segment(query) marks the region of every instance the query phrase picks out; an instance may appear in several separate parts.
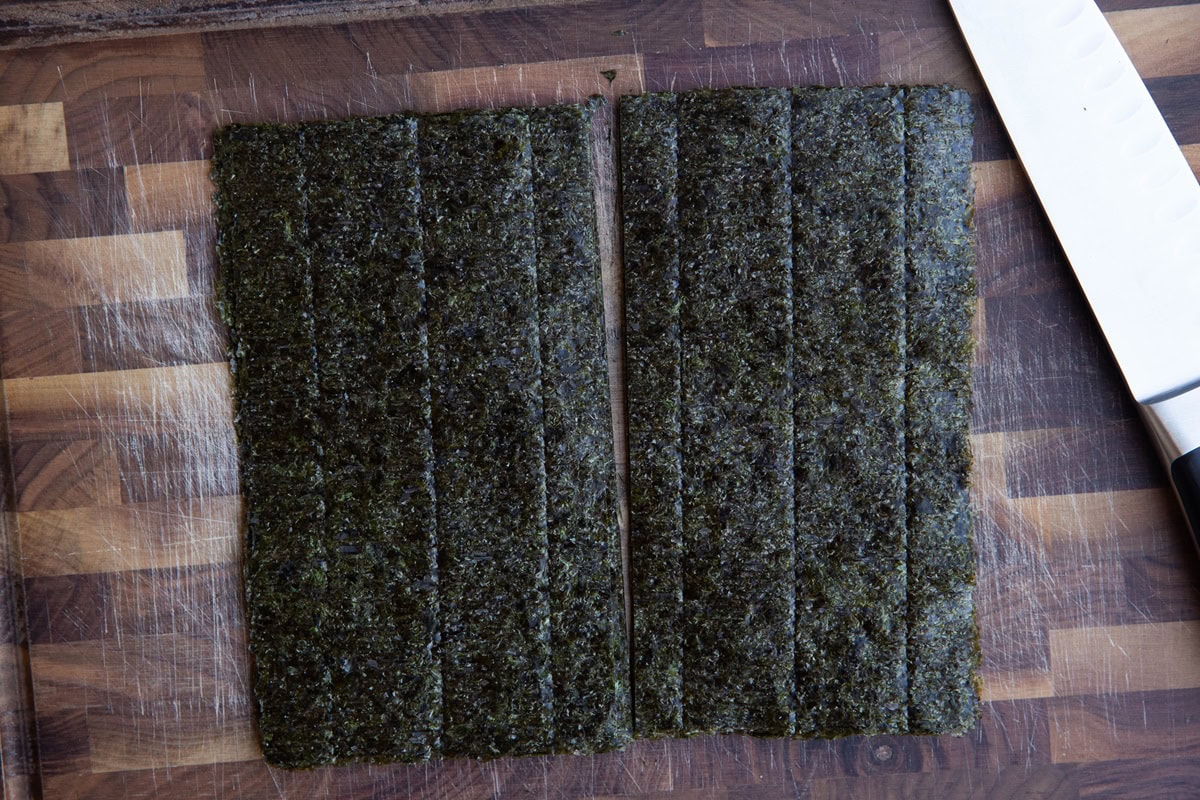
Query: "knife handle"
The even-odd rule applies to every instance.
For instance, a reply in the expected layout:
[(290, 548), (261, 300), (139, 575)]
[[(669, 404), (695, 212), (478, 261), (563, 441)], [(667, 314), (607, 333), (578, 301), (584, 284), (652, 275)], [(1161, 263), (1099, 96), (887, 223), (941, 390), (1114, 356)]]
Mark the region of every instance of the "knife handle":
[(1200, 542), (1197, 538), (1197, 532), (1200, 532), (1200, 447), (1175, 459), (1170, 466), (1170, 476), (1179, 501), (1184, 511), (1195, 542), (1200, 553)]
[(1139, 404), (1140, 411), (1153, 437), (1156, 447), (1168, 470), (1173, 487), (1183, 510), (1195, 544), (1200, 555), (1200, 385), (1163, 400)]

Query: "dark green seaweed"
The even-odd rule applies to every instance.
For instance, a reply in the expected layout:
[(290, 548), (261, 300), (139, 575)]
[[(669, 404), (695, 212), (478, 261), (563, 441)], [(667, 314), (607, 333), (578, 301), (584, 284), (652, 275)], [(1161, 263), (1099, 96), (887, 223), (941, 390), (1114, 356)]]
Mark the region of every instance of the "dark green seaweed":
[(434, 651), (436, 630), (436, 565), (428, 372), (424, 322), (416, 119), (397, 117), (309, 125), (305, 130), (309, 233), (312, 255), (327, 519), (325, 532), (329, 563), (326, 603), (333, 627), (326, 638), (332, 664), (333, 719), (336, 761), (413, 761), (429, 759), (441, 727), (440, 671)]
[(901, 732), (907, 729), (905, 439), (904, 139), (902, 95), (890, 87), (865, 89), (797, 89), (793, 95), (793, 145), (795, 312), (796, 635), (797, 733), (801, 735)]
[(972, 146), (972, 111), (968, 93), (946, 88), (923, 87), (906, 90), (907, 160), (908, 357), (906, 383), (908, 491), (909, 727), (914, 733), (959, 733), (971, 727), (979, 712), (977, 673), (980, 658), (973, 603), (974, 566), (968, 481), (971, 459), (969, 437), (972, 339), (971, 324), (975, 302), (973, 247), (970, 230), (972, 203), (970, 166)]
[(678, 735), (683, 729), (683, 565), (681, 433), (680, 426), (679, 251), (677, 193), (677, 97), (673, 93), (622, 97), (619, 113), (619, 135), (624, 281), (630, 528), (632, 570), (634, 715), (638, 736)]
[(213, 166), (220, 233), (217, 250), (222, 279), (222, 311), (231, 330), (231, 356), (237, 397), (236, 420), (247, 531), (246, 584), (250, 646), (254, 659), (254, 685), (264, 754), (269, 763), (294, 768), (328, 762), (332, 744), (330, 688), (331, 674), (324, 644), (327, 628), (324, 483), (320, 460), (321, 426), (315, 370), (312, 281), (307, 247), (302, 163), (303, 134), (295, 128), (231, 126), (215, 137)]
[(553, 697), (546, 496), (533, 195), (531, 189), (531, 144), (527, 117), (523, 112), (507, 111), (424, 117), (419, 124), (422, 212), (427, 279), (438, 533), (444, 720), (442, 751), (448, 755), (490, 755), (544, 752), (553, 748)]
[(628, 677), (629, 666), (624, 617), (623, 584), (604, 332), (604, 320), (591, 153), (592, 106), (567, 105), (529, 111), (532, 153), (544, 421), (554, 714), (554, 749), (569, 752), (592, 752), (622, 746), (630, 736)]
[(683, 667), (684, 728), (688, 731), (740, 731), (785, 736), (793, 731), (794, 566), (791, 360), (792, 286), (790, 196), (790, 96), (786, 90), (748, 89), (682, 94), (678, 109), (683, 502), (684, 654)]

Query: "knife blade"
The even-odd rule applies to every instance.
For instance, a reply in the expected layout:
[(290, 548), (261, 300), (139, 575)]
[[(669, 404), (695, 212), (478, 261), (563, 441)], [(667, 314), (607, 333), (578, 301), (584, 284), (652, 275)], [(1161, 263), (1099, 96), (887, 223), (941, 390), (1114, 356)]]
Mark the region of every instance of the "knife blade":
[(1167, 468), (1196, 544), (1200, 527), (1200, 187), (1136, 69), (1093, 0), (950, 0), (951, 6), (989, 92)]

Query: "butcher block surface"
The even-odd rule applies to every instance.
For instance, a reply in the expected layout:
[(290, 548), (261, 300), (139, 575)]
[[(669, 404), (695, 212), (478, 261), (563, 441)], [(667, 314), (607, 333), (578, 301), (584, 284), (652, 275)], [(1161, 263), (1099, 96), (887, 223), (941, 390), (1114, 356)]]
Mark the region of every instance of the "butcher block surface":
[[(944, 4), (930, 0), (618, 0), (495, 8), (455, 6), (387, 19), (228, 28), (0, 50), (0, 355), (4, 493), (0, 586), (0, 737), (4, 798), (641, 798), (645, 800), (752, 800), (872, 798), (1188, 798), (1200, 796), (1200, 563), (1132, 404)], [(208, 175), (212, 130), (222, 124), (580, 100), (584, 97), (705, 86), (945, 82), (965, 86), (976, 99), (978, 304), (973, 446), (984, 709), (976, 730), (962, 737), (860, 737), (818, 742), (722, 736), (636, 742), (614, 754), (283, 771), (265, 766), (257, 743), (242, 606), (240, 507), (223, 330), (214, 311), (213, 213)], [(1193, 166), (1200, 172), (1200, 3), (1108, 0), (1101, 3)], [(610, 311), (620, 306), (610, 257), (606, 284)], [(609, 341), (619, 353), (619, 315), (609, 315)]]

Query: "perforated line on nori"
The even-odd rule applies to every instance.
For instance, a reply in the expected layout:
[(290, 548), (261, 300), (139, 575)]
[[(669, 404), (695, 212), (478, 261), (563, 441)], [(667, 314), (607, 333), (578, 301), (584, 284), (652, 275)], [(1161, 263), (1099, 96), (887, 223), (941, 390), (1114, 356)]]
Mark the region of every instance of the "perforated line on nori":
[(298, 129), (278, 126), (230, 126), (214, 136), (213, 174), (220, 235), (217, 248), (223, 311), (231, 333), (242, 491), (247, 524), (246, 583), (250, 648), (255, 659), (254, 683), (264, 755), (269, 763), (291, 768), (328, 762), (331, 752), (330, 675), (323, 637), (327, 622), (325, 614), (326, 555), (322, 537), (324, 513), (312, 311), (312, 285), (308, 253), (303, 243), (305, 228), (304, 179), (299, 156), (304, 137)]
[(679, 97), (679, 225), (680, 235), (683, 470), (684, 614), (683, 698), (685, 731), (743, 731), (770, 736), (793, 732), (794, 656), (794, 584), (791, 346), (792, 304), (790, 149), (791, 98), (786, 90), (748, 89), (683, 94)]
[(592, 104), (531, 109), (529, 115), (532, 144), (546, 470), (555, 751), (591, 752), (619, 747), (629, 740), (628, 652), (625, 633), (620, 537), (616, 514), (616, 474), (613, 454), (591, 150)]
[(683, 592), (682, 477), (680, 416), (679, 261), (677, 190), (677, 96), (665, 93), (622, 97), (618, 117), (622, 220), (629, 467), (630, 534), (632, 555), (634, 716), (637, 736), (678, 735), (683, 729), (682, 674), (683, 634)]
[(423, 313), (424, 273), (421, 255), (416, 119), (397, 117), (306, 125), (305, 163), (309, 181), (309, 228), (313, 267), (327, 509), (326, 536), (330, 567), (326, 601), (332, 623), (328, 638), (331, 661), (336, 761), (415, 761), (430, 758), (441, 727), (440, 670), (433, 650), (436, 631), (436, 564), (427, 352)]
[(904, 731), (907, 726), (905, 475), (904, 438), (904, 197), (903, 110), (901, 94), (890, 88), (844, 89), (794, 89), (793, 166), (795, 255), (796, 670), (797, 735), (830, 735)]
[(975, 303), (973, 246), (970, 229), (972, 202), (970, 166), (972, 147), (972, 111), (968, 93), (943, 87), (919, 87), (906, 90), (908, 189), (908, 361), (907, 370), (909, 595), (910, 729), (916, 733), (958, 733), (970, 728), (979, 713), (977, 673), (980, 658), (973, 600), (975, 578), (968, 485), (971, 458), (969, 439), (972, 340), (971, 324)]
[(421, 119), (418, 127), (423, 196), (422, 205), (428, 298), (438, 536), (444, 719), (442, 753), (482, 755), (545, 752), (554, 746), (546, 524), (546, 493), (529, 127), (523, 111), (457, 113)]

